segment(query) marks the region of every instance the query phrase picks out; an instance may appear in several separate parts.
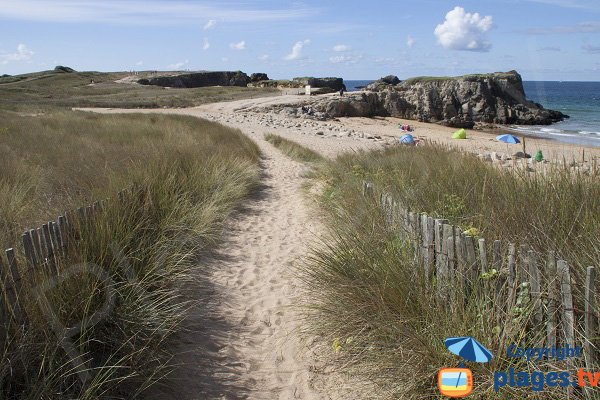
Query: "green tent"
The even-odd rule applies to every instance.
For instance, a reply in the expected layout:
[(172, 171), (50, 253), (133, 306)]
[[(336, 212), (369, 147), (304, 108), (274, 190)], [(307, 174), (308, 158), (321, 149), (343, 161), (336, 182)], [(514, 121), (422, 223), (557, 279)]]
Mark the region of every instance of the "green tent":
[(452, 137), (455, 139), (466, 139), (467, 137), (465, 129), (460, 129), (454, 133)]

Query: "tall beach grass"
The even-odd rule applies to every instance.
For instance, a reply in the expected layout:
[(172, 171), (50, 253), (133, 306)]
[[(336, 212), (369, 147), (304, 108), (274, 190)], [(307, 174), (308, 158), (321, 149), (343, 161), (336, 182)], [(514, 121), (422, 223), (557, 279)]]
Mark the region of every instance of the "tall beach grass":
[[(347, 154), (319, 168), (319, 180), (326, 184), (320, 197), (321, 209), (330, 234), (322, 246), (317, 246), (301, 268), (307, 292), (307, 331), (324, 339), (325, 351), (343, 371), (376, 382), (381, 398), (438, 398), (437, 373), (440, 368), (457, 366), (459, 359), (444, 348), (445, 337), (471, 335), (490, 346), (495, 357), (492, 363), (481, 365), (468, 364), (476, 376), (476, 389), (472, 398), (522, 398), (565, 399), (566, 389), (546, 387), (541, 393), (527, 388), (504, 388), (497, 394), (493, 389), (493, 371), (504, 371), (511, 367), (518, 371), (550, 371), (570, 368), (563, 362), (529, 363), (506, 357), (506, 342), (511, 341), (525, 345), (542, 343), (546, 329), (536, 332), (526, 329), (531, 322), (530, 309), (519, 314), (495, 315), (492, 300), (470, 295), (455, 312), (452, 305), (440, 302), (431, 282), (426, 282), (418, 271), (422, 268), (409, 243), (398, 234), (398, 226), (390, 226), (376, 202), (362, 195), (362, 180), (373, 182), (377, 190), (389, 192), (405, 207), (449, 220), (465, 229), (475, 228), (488, 240), (527, 243), (543, 255), (547, 249), (556, 250), (561, 258), (569, 261), (573, 269), (575, 309), (584, 309), (582, 292), (585, 266), (598, 264), (600, 253), (598, 238), (600, 234), (600, 183), (596, 177), (557, 169), (542, 175), (496, 169), (470, 155), (435, 146), (420, 148), (395, 148), (382, 151)], [(576, 391), (572, 398), (593, 398), (592, 392)], [(473, 285), (473, 294), (486, 282), (481, 277)]]
[[(0, 371), (0, 397), (9, 399), (68, 398), (135, 398), (168, 371), (171, 354), (162, 344), (177, 328), (189, 305), (180, 294), (180, 288), (192, 278), (190, 271), (200, 252), (209, 250), (217, 243), (222, 222), (228, 214), (258, 183), (259, 149), (239, 131), (196, 118), (158, 115), (101, 115), (72, 112), (54, 112), (35, 117), (24, 117), (12, 112), (0, 111), (3, 130), (0, 136), (0, 147), (4, 156), (0, 163), (0, 247), (14, 246), (23, 229), (37, 226), (63, 213), (96, 200), (107, 199), (102, 212), (90, 223), (73, 224), (66, 256), (53, 268), (30, 270), (22, 253), (17, 253), (23, 285), (20, 302), (27, 318), (26, 327), (5, 326), (6, 337), (2, 338), (3, 356)], [(64, 327), (79, 327), (64, 338), (50, 322), (54, 318)], [(117, 198), (116, 193), (126, 187), (131, 189), (124, 202)], [(59, 279), (47, 270), (57, 268)]]

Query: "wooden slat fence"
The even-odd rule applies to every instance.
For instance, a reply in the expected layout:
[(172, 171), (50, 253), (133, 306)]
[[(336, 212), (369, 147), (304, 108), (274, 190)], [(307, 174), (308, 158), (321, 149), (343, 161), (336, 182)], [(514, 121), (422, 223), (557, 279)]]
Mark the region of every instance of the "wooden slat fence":
[[(67, 257), (69, 250), (75, 248), (76, 243), (80, 238), (76, 236), (84, 231), (86, 227), (90, 227), (95, 219), (104, 211), (106, 204), (111, 199), (106, 199), (78, 209), (74, 211), (68, 211), (63, 215), (58, 216), (55, 221), (50, 221), (37, 228), (25, 230), (21, 237), (21, 243), (4, 251), (4, 255), (0, 254), (0, 282), (2, 293), (0, 297), (0, 332), (16, 327), (24, 328), (27, 324), (27, 316), (24, 309), (22, 299), (31, 294), (31, 289), (40, 282), (34, 282), (32, 277), (41, 270), (51, 277), (60, 275), (59, 267), (61, 259)], [(125, 202), (134, 194), (134, 188), (126, 188), (117, 194), (118, 201)]]
[[(456, 312), (472, 295), (492, 306), (490, 317), (496, 316), (496, 322), (503, 330), (503, 337), (509, 336), (515, 311), (525, 303), (528, 308), (528, 327), (538, 333), (545, 332), (541, 345), (548, 347), (567, 344), (571, 346), (578, 345), (584, 349), (585, 362), (588, 366), (594, 365), (597, 359), (597, 347), (598, 331), (596, 302), (595, 267), (590, 266), (586, 269), (584, 290), (573, 292), (572, 267), (566, 260), (557, 260), (555, 252), (551, 251), (541, 254), (525, 244), (506, 243), (496, 240), (490, 242), (483, 238), (475, 238), (465, 233), (460, 227), (452, 225), (446, 219), (436, 218), (404, 208), (388, 193), (382, 192), (375, 196), (373, 183), (363, 182), (363, 195), (372, 197), (382, 208), (386, 223), (412, 244), (412, 248), (422, 267), (419, 272), (427, 286), (436, 292), (436, 297), (451, 307), (451, 311)], [(575, 295), (584, 296), (578, 303), (586, 304), (584, 311), (573, 308)], [(482, 274), (493, 275), (492, 279), (482, 279)]]

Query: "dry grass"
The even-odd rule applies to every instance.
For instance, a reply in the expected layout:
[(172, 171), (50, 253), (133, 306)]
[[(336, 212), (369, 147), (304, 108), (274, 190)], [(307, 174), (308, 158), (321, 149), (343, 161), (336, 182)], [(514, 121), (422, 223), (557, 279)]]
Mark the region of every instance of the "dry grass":
[[(505, 356), (506, 345), (512, 341), (525, 345), (538, 343), (545, 332), (533, 333), (525, 329), (531, 321), (528, 309), (504, 318), (502, 325), (497, 325), (492, 299), (483, 300), (475, 296), (467, 298), (457, 312), (451, 312), (448, 304), (441, 303), (417, 271), (423, 267), (414, 258), (410, 245), (385, 223), (380, 209), (375, 202), (362, 196), (362, 180), (374, 182), (376, 189), (390, 192), (407, 207), (450, 219), (451, 223), (467, 228), (476, 227), (487, 240), (527, 242), (541, 253), (552, 247), (574, 267), (575, 282), (582, 282), (583, 267), (599, 264), (600, 250), (597, 239), (600, 235), (600, 183), (596, 177), (557, 170), (542, 176), (533, 176), (496, 169), (471, 156), (436, 147), (390, 149), (385, 151), (344, 155), (320, 168), (320, 178), (326, 185), (320, 200), (331, 235), (325, 244), (314, 251), (301, 271), (309, 299), (306, 329), (331, 344), (329, 353), (345, 371), (375, 381), (386, 398), (434, 398), (438, 397), (436, 378), (439, 368), (457, 365), (458, 360), (443, 347), (445, 337), (470, 334), (488, 345), (495, 356), (493, 364), (471, 365), (476, 378), (476, 390), (472, 398), (564, 398), (566, 389), (546, 389), (537, 393), (527, 388), (504, 388), (499, 394), (493, 391), (492, 373), (513, 367), (517, 370), (566, 370), (564, 363), (539, 364), (518, 362)], [(583, 309), (581, 285), (574, 287), (577, 309)], [(594, 395), (589, 392), (576, 392), (573, 398), (585, 398)], [(474, 292), (485, 282), (482, 278), (474, 283)], [(507, 332), (508, 337), (501, 343), (500, 332)]]
[[(44, 269), (28, 270), (22, 253), (17, 254), (24, 283), (20, 302), (30, 320), (24, 330), (12, 325), (4, 326), (8, 336), (2, 341), (3, 360), (0, 372), (0, 398), (18, 399), (51, 398), (135, 398), (142, 390), (164, 374), (170, 355), (161, 343), (176, 330), (188, 306), (180, 297), (179, 288), (188, 280), (198, 252), (210, 249), (218, 240), (221, 223), (236, 204), (250, 192), (258, 180), (259, 149), (240, 132), (210, 122), (188, 117), (156, 115), (99, 115), (76, 112), (52, 112), (36, 117), (23, 117), (14, 112), (0, 111), (2, 129), (0, 137), (0, 246), (4, 248), (14, 244), (24, 228), (36, 226), (64, 212), (95, 200), (109, 198), (104, 211), (92, 225), (75, 225), (67, 255), (56, 267), (65, 281), (46, 291), (47, 304), (64, 326), (75, 326), (80, 321), (88, 321), (70, 338), (73, 347), (81, 356), (91, 377), (83, 383), (70, 354), (58, 344), (57, 333), (48, 323), (50, 312), (39, 303), (34, 289), (49, 279)], [(114, 299), (107, 315), (94, 323), (92, 316), (110, 301), (105, 288), (112, 288)], [(117, 191), (133, 185), (133, 192), (124, 203), (114, 199)], [(81, 273), (76, 266), (87, 265)]]

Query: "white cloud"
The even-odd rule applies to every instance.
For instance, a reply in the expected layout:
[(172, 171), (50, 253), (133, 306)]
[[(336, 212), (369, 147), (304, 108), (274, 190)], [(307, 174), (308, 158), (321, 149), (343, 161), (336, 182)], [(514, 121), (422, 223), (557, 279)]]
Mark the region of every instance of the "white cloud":
[(486, 39), (486, 33), (493, 27), (493, 20), (491, 16), (482, 17), (479, 13), (468, 13), (461, 7), (456, 7), (447, 13), (444, 23), (437, 25), (434, 32), (440, 44), (447, 49), (487, 52), (491, 48), (491, 44)]
[(248, 3), (232, 2), (219, 2), (172, 0), (157, 0), (153, 1), (137, 0), (51, 0), (2, 0), (0, 10), (0, 18), (5, 19), (82, 23), (88, 22), (151, 25), (177, 25), (184, 24), (197, 25), (199, 20), (211, 19), (232, 22), (261, 22), (294, 20), (314, 16), (319, 10), (315, 8), (299, 7), (269, 9), (247, 6)]
[(202, 49), (205, 51), (209, 49), (210, 48), (210, 44), (208, 38), (204, 38), (203, 40), (203, 44)]
[(186, 65), (189, 64), (189, 60), (184, 60), (186, 61), (174, 63), (167, 66), (167, 69), (174, 70), (179, 70)]
[(342, 63), (347, 64), (355, 64), (362, 60), (363, 56), (359, 54), (355, 55), (342, 55), (338, 56), (330, 57), (329, 61), (334, 64), (338, 64)]
[(226, 57), (222, 57), (221, 60), (221, 61), (225, 63), (229, 61), (230, 60)]
[(213, 19), (211, 19), (204, 25), (203, 30), (206, 31), (212, 29), (217, 25), (217, 21)]
[(346, 45), (340, 44), (333, 47), (333, 51), (338, 52), (343, 52), (351, 50), (351, 47)]
[(311, 41), (307, 39), (305, 40), (296, 42), (292, 48), (292, 49), (291, 53), (286, 56), (285, 55), (285, 60), (295, 60), (300, 59), (302, 55), (302, 51), (305, 45), (308, 45)]
[(406, 43), (409, 48), (412, 48), (416, 42), (416, 40), (413, 36), (409, 35), (407, 38), (407, 42)]
[(259, 60), (264, 61), (268, 61), (270, 58), (270, 56), (266, 54), (265, 54), (261, 56), (260, 55)]
[(238, 43), (232, 43), (230, 44), (230, 48), (236, 50), (244, 50), (246, 47), (246, 42), (243, 40)]
[(134, 65), (139, 66), (143, 66), (144, 64), (144, 62), (143, 61), (139, 61)]
[(6, 65), (10, 62), (29, 61), (35, 53), (29, 49), (26, 45), (21, 43), (17, 47), (16, 52), (12, 53), (4, 54), (0, 53), (0, 64)]

